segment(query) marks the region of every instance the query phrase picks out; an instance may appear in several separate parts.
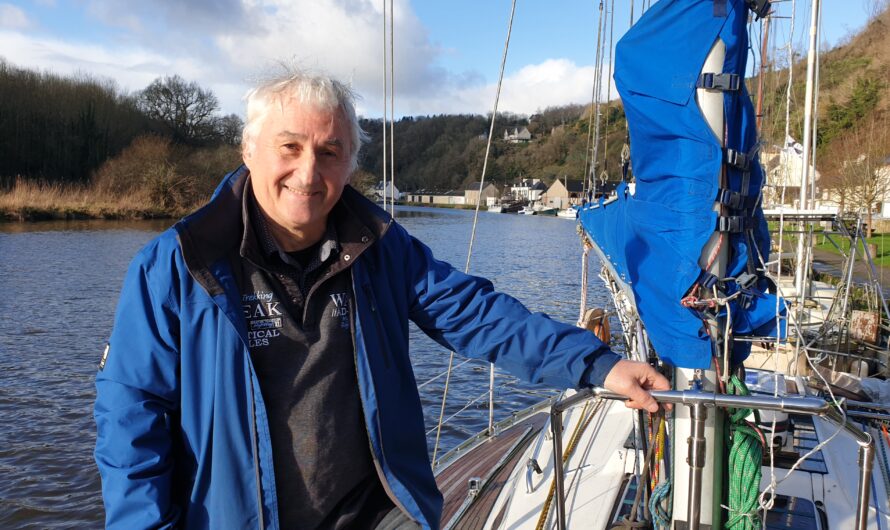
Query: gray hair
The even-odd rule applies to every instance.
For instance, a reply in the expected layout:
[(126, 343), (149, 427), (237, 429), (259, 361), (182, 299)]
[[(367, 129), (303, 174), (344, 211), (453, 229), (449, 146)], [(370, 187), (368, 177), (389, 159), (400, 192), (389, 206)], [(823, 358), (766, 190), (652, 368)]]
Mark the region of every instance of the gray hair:
[(263, 79), (245, 95), (246, 104), (246, 121), (242, 134), (241, 148), (243, 152), (252, 145), (260, 131), (272, 104), (276, 104), (282, 109), (287, 100), (292, 98), (319, 110), (334, 112), (338, 109), (342, 111), (351, 132), (349, 158), (351, 171), (357, 167), (357, 157), (362, 143), (368, 141), (369, 137), (359, 124), (355, 109), (355, 102), (357, 95), (349, 86), (325, 74), (313, 73), (281, 63), (281, 72)]

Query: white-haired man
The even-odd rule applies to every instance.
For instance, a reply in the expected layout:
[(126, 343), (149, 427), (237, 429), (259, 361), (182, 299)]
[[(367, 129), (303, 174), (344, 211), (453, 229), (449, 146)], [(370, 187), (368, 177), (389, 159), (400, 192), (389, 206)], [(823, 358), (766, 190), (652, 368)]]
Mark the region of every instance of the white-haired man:
[(463, 274), (441, 261), (386, 214), (347, 185), (363, 138), (349, 89), (331, 78), (292, 71), (251, 91), (242, 146), (244, 165), (224, 178), (210, 202), (147, 245), (133, 260), (125, 280), (112, 335), (98, 372), (95, 412), (98, 430), (96, 458), (102, 477), (107, 526), (121, 528), (374, 528), (381, 524), (438, 528), (442, 504), (429, 464), (420, 403), (408, 353), (408, 319), (437, 341), (465, 355), (485, 358), (524, 379), (563, 388), (602, 384), (631, 398), (630, 405), (655, 411), (658, 406), (645, 389), (668, 389), (667, 381), (646, 364), (622, 360), (588, 332), (528, 312), (517, 300), (495, 291), (487, 280)]

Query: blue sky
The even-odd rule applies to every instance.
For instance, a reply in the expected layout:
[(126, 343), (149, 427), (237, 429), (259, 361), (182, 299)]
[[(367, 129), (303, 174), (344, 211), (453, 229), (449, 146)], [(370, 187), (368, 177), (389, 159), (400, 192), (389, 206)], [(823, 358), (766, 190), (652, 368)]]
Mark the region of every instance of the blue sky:
[[(251, 82), (281, 60), (294, 61), (303, 66), (324, 70), (351, 82), (362, 97), (358, 111), (373, 118), (382, 115), (383, 0), (141, 0), (135, 3), (116, 0), (0, 0), (0, 56), (18, 66), (69, 74), (77, 72), (114, 80), (122, 90), (137, 91), (159, 76), (178, 74), (215, 91), (225, 112), (241, 113), (241, 98)], [(454, 113), (485, 113), (492, 105), (510, 9), (510, 0), (394, 0), (396, 17), (395, 32), (396, 114), (403, 115)], [(548, 106), (589, 101), (593, 77), (599, 0), (518, 0), (500, 109), (527, 114)], [(862, 27), (877, 0), (823, 0), (823, 42), (830, 47)], [(631, 3), (638, 18), (644, 0), (615, 0), (614, 29), (616, 41), (628, 26)], [(798, 0), (793, 44), (799, 51), (805, 49), (809, 19), (809, 0)], [(789, 38), (788, 19), (774, 23), (773, 34), (782, 46)], [(775, 4), (779, 15), (790, 16), (792, 1)]]

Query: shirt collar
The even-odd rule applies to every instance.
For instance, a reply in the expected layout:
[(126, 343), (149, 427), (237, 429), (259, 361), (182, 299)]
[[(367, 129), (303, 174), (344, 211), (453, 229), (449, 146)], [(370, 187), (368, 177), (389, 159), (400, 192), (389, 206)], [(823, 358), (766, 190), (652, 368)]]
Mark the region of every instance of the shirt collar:
[[(250, 259), (258, 264), (268, 263), (270, 258), (277, 257), (286, 264), (299, 266), (295, 260), (282, 249), (272, 235), (269, 223), (257, 204), (249, 176), (242, 202), (242, 219), (244, 228), (240, 250), (240, 256)], [(318, 262), (323, 263), (341, 251), (333, 215), (329, 215), (323, 235), (318, 246)]]

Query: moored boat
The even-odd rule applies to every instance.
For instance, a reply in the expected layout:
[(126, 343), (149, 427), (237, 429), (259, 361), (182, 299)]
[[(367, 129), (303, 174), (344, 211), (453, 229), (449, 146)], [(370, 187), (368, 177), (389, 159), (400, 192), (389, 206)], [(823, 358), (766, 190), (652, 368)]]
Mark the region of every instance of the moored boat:
[[(744, 87), (749, 6), (759, 18), (769, 10), (768, 2), (685, 0), (655, 4), (619, 43), (616, 78), (628, 118), (636, 189), (621, 184), (614, 196), (580, 208), (581, 236), (602, 265), (600, 275), (614, 303), (611, 314), (621, 325), (621, 346), (630, 358), (653, 363), (671, 375), (675, 390), (653, 393), (660, 402), (673, 404), (673, 412), (656, 415), (631, 412), (614, 402), (621, 397), (599, 389), (570, 392), (520, 413), (473, 438), (434, 463), (446, 503), (445, 528), (752, 528), (855, 529), (890, 527), (890, 437), (881, 422), (890, 421), (890, 403), (839, 402), (835, 382), (818, 364), (850, 358), (847, 346), (851, 340), (844, 286), (830, 292), (796, 278), (782, 280), (782, 261), (770, 257), (770, 237), (760, 203), (763, 173), (757, 160), (753, 109)], [(858, 231), (839, 226), (836, 231), (849, 236), (867, 252)], [(872, 338), (872, 348), (886, 352), (886, 339)], [(885, 323), (889, 316), (885, 305), (877, 321)], [(880, 365), (882, 357), (876, 354), (868, 360)]]

